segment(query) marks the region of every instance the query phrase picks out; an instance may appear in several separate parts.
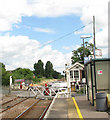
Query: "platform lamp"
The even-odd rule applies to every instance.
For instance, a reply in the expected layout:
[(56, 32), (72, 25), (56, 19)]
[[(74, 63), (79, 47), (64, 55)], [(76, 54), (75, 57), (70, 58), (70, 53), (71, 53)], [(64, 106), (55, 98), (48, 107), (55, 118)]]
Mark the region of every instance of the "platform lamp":
[[(93, 37), (89, 35), (83, 35), (79, 37), (83, 40), (83, 59), (85, 56), (85, 52), (84, 43), (84, 39)], [(83, 60), (83, 62), (84, 62), (84, 61)]]

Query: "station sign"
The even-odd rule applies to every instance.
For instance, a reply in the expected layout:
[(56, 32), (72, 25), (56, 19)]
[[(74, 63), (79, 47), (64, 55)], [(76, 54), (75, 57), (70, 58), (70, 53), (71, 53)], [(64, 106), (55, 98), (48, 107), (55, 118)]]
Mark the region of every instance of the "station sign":
[(84, 57), (84, 64), (88, 62), (89, 61), (89, 57)]
[(95, 53), (96, 58), (102, 58), (102, 50), (101, 49), (97, 49), (96, 48)]

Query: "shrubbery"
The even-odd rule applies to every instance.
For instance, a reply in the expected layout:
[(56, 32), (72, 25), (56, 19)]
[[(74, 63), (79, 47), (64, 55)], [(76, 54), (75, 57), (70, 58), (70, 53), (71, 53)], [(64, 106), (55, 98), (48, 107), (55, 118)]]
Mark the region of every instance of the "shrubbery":
[(1, 74), (2, 80), (2, 85), (6, 85), (5, 86), (9, 85), (10, 80), (10, 76), (12, 76), (13, 80), (13, 84), (14, 82), (14, 80), (17, 79), (34, 80), (32, 81), (35, 83), (39, 82), (45, 79), (42, 78), (53, 79), (53, 78), (56, 79), (60, 79), (64, 76), (60, 75), (62, 74), (53, 69), (53, 66), (51, 62), (49, 61), (48, 60), (45, 66), (45, 70), (43, 64), (44, 63), (40, 60), (38, 60), (38, 62), (34, 64), (34, 71), (29, 70), (31, 69), (23, 68), (18, 68), (14, 70), (10, 71), (6, 71), (5, 66), (3, 63), (0, 63), (0, 67), (1, 65), (0, 69), (2, 72), (2, 76)]

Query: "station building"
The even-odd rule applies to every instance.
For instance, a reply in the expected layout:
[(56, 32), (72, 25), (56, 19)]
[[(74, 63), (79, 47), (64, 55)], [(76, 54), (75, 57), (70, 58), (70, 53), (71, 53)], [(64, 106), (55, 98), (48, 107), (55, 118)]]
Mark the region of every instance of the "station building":
[(69, 80), (70, 78), (71, 90), (74, 91), (75, 91), (75, 85), (78, 84), (79, 86), (83, 83), (85, 83), (85, 81), (84, 76), (85, 78), (84, 73), (84, 65), (79, 63), (80, 62), (77, 62), (69, 67), (67, 67), (65, 71), (64, 71), (67, 77), (67, 71), (69, 71), (69, 78), (70, 76)]
[(85, 65), (86, 80), (87, 86), (87, 97), (91, 104), (94, 105), (96, 104), (96, 93), (105, 92), (110, 94), (110, 58), (105, 58), (101, 59), (93, 59), (87, 62)]

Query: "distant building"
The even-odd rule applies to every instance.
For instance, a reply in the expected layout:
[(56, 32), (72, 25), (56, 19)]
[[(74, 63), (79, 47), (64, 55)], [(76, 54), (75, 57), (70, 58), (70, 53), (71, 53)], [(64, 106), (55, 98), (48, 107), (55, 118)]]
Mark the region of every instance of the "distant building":
[(23, 79), (16, 79), (15, 82), (25, 82), (25, 80)]
[(17, 79), (14, 81), (16, 85), (17, 82), (18, 83), (25, 82), (25, 84), (29, 84), (32, 83), (32, 80), (27, 80), (21, 79)]
[[(84, 65), (83, 65), (78, 62), (76, 62), (76, 63), (65, 69), (65, 71), (64, 71), (66, 76), (68, 75), (66, 75), (67, 73), (68, 70), (69, 72), (70, 79), (71, 89), (74, 85), (74, 88), (77, 83), (79, 85), (85, 82), (83, 78), (85, 78), (84, 73)], [(68, 78), (66, 78), (66, 79), (67, 79)]]
[(76, 63), (69, 67), (63, 72), (66, 72), (68, 70), (70, 74), (70, 82), (77, 83), (82, 83), (82, 78), (84, 78), (84, 65), (83, 65), (78, 62), (76, 62)]

